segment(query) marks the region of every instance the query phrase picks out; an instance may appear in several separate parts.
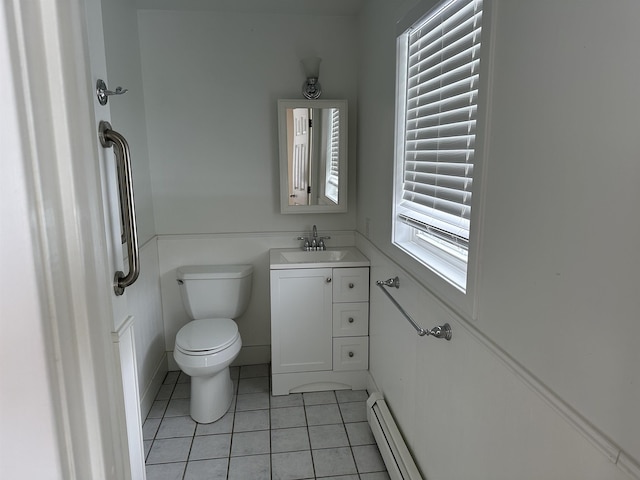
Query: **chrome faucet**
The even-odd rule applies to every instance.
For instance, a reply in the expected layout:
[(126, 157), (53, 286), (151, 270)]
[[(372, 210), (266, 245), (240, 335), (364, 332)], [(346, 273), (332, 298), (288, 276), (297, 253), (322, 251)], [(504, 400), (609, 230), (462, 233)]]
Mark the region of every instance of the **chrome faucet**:
[(329, 236), (318, 236), (317, 228), (314, 224), (312, 228), (311, 238), (307, 237), (298, 237), (298, 240), (304, 241), (302, 249), (308, 251), (326, 250), (326, 246), (324, 240), (332, 238)]

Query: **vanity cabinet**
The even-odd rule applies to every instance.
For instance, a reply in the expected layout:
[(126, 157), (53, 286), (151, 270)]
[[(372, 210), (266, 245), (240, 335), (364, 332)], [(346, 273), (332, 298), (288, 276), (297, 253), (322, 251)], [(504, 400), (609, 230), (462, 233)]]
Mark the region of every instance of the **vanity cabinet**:
[(272, 388), (274, 396), (297, 392), (339, 389), (365, 389), (368, 363), (369, 271), (368, 267), (350, 268), (312, 268), (271, 270), (270, 275), (271, 286)]

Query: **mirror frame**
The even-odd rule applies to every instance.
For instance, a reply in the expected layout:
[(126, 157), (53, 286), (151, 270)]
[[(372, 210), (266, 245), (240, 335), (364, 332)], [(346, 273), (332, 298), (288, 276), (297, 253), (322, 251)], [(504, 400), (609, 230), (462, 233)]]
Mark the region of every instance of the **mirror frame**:
[[(298, 100), (278, 99), (279, 160), (280, 174), (280, 205), (282, 214), (336, 213), (343, 213), (348, 211), (348, 168), (349, 164), (348, 151), (348, 100)], [(338, 108), (340, 112), (339, 155), (339, 168), (338, 205), (289, 205), (288, 157), (287, 148), (287, 128), (286, 111), (293, 108)]]

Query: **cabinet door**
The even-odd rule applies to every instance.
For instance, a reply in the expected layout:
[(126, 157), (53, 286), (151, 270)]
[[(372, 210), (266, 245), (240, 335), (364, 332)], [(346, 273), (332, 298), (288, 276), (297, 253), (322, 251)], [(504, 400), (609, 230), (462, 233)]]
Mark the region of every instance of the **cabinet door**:
[(271, 270), (272, 373), (281, 373), (332, 370), (332, 269), (297, 269), (293, 270)]

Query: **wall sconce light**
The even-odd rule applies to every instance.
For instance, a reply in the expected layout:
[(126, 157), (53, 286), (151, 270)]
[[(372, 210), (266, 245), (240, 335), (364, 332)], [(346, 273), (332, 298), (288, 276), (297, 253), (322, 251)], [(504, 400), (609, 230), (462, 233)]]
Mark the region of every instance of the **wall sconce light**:
[(307, 79), (303, 85), (302, 93), (305, 98), (310, 99), (318, 99), (321, 94), (321, 87), (318, 81), (319, 73), (319, 66), (322, 59), (318, 57), (308, 57), (301, 61)]

